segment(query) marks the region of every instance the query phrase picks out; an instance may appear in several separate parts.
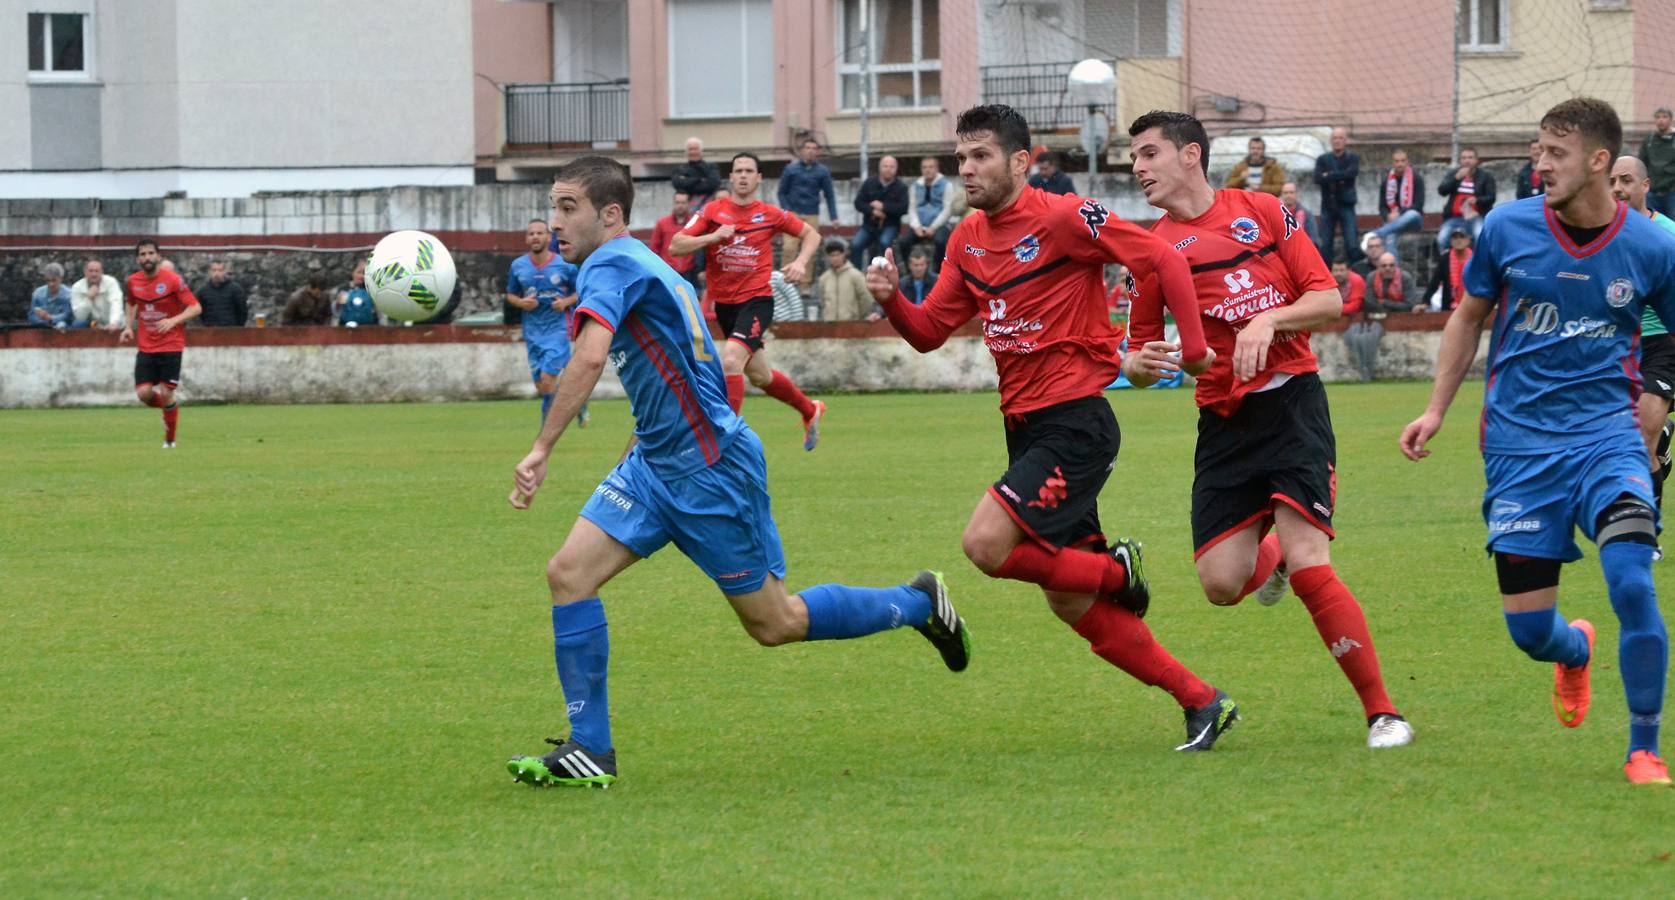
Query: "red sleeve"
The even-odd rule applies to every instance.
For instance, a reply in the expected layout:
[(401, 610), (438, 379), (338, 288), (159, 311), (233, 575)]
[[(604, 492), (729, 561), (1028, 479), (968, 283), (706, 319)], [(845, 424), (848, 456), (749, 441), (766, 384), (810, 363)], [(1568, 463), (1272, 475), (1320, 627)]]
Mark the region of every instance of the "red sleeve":
[(1292, 212), (1284, 207), (1276, 198), (1266, 203), (1263, 195), (1252, 199), (1266, 224), (1280, 238), (1277, 242), (1278, 254), (1300, 292), (1335, 289), (1337, 286), (1329, 267)]
[(706, 215), (708, 204), (704, 208), (695, 213), (685, 226), (681, 229), (681, 233), (693, 236), (701, 236), (713, 230), (713, 221)]
[(778, 229), (782, 233), (800, 238), (808, 225), (800, 218), (787, 210), (781, 210), (781, 218)]
[(1133, 286), (1130, 293), (1130, 304), (1128, 325), (1129, 351), (1136, 350), (1148, 342), (1166, 340), (1163, 309), (1155, 279), (1149, 277), (1141, 278), (1131, 275)]
[[(1348, 280), (1341, 292), (1343, 300), (1342, 315), (1347, 316), (1359, 313), (1363, 308), (1366, 287), (1364, 279), (1357, 273), (1351, 272), (1348, 276)], [(1335, 279), (1332, 283), (1332, 288), (1338, 289)], [(1309, 288), (1313, 290), (1318, 288)]]
[(182, 307), (199, 305), (199, 302), (183, 278), (177, 275), (174, 279), (173, 291)]
[[(909, 344), (922, 354), (939, 348), (951, 333), (977, 314), (976, 297), (968, 290), (954, 253), (949, 253), (934, 286), (922, 305), (914, 305), (897, 289), (893, 300), (882, 306), (890, 322)], [(960, 232), (957, 228), (948, 244), (955, 247)]]
[(1150, 232), (1109, 212), (1095, 200), (1078, 198), (1080, 205), (1055, 205), (1051, 224), (1064, 235), (1072, 257), (1082, 262), (1117, 262), (1128, 267), (1138, 280), (1148, 280), (1158, 287), (1150, 296), (1163, 300), (1174, 317), (1179, 331), (1183, 362), (1194, 362), (1202, 358), (1208, 350), (1203, 331), (1199, 307), (1189, 265), (1183, 256), (1167, 243)]

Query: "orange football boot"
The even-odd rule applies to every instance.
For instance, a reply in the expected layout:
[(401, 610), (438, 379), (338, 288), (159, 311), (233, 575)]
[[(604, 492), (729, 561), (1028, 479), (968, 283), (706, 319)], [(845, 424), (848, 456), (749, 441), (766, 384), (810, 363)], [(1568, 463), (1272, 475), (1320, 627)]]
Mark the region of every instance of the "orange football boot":
[(1584, 720), (1589, 710), (1591, 698), (1590, 673), (1595, 637), (1595, 627), (1586, 619), (1576, 619), (1569, 624), (1581, 630), (1586, 637), (1589, 649), (1589, 661), (1580, 667), (1571, 668), (1561, 663), (1555, 663), (1555, 681), (1552, 696), (1553, 709), (1561, 725), (1568, 728), (1578, 727)]
[(1672, 781), (1666, 765), (1660, 757), (1648, 750), (1639, 750), (1633, 752), (1624, 766), (1625, 773), (1630, 783), (1637, 785), (1653, 784), (1658, 785), (1672, 785)]

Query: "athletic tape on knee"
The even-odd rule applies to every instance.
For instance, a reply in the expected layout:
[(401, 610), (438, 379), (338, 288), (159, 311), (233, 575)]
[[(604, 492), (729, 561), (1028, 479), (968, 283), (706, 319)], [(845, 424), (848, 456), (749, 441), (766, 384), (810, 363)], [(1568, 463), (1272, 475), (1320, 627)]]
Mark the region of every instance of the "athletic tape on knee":
[(1596, 544), (1601, 546), (1618, 541), (1625, 541), (1656, 546), (1656, 512), (1640, 498), (1625, 495), (1612, 503), (1600, 516), (1596, 533)]

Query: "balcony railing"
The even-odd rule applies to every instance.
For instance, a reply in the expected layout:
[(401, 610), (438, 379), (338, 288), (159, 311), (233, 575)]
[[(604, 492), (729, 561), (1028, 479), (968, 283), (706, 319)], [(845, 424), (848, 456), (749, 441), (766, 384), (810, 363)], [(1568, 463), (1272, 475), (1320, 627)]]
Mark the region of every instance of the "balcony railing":
[[(1068, 93), (1068, 74), (1077, 61), (981, 66), (980, 71), (983, 102), (1006, 104), (1023, 114), (1033, 131), (1048, 131), (1070, 128), (1078, 129), (1083, 125), (1086, 114), (1086, 104), (1076, 102)], [(1115, 98), (1110, 102), (1099, 104), (1110, 122), (1115, 123)]]
[(590, 146), (599, 143), (625, 142), (629, 140), (628, 83), (624, 81), (566, 84), (510, 84), (505, 89), (507, 140), (508, 145), (541, 146), (571, 145)]

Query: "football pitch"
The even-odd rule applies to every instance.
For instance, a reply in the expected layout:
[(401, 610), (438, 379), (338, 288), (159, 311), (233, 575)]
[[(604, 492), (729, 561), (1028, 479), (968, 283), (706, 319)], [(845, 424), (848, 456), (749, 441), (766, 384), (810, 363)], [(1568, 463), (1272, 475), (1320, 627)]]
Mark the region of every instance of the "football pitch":
[[(1428, 461), (1412, 465), (1395, 448), (1400, 428), (1423, 408), (1428, 384), (1329, 386), (1339, 446), (1338, 571), (1366, 608), (1391, 694), (1418, 732), (1411, 748), (1369, 752), (1361, 709), (1297, 599), (1220, 609), (1205, 603), (1192, 572), (1187, 510), (1196, 414), (1186, 391), (1113, 393), (1124, 446), (1101, 503), (1107, 533), (1143, 539), (1154, 598), (1148, 622), (1173, 653), (1240, 702), (1244, 718), (1209, 754), (1172, 753), (1185, 734), (1178, 706), (1098, 660), (1028, 585), (986, 579), (961, 556), (959, 535), (976, 500), (1005, 464), (995, 395), (836, 395), (817, 452), (803, 454), (795, 413), (759, 395), (744, 410), (768, 448), (772, 497), (795, 588), (826, 581), (887, 585), (940, 568), (974, 633), (973, 667), (955, 676), (911, 629), (854, 641), (761, 649), (745, 635), (712, 584), (672, 547), (632, 568), (603, 592), (611, 626), (613, 725), (622, 779), (609, 790), (533, 789), (513, 783), (502, 764), (568, 732), (553, 663), (543, 566), (630, 433), (625, 402), (595, 403), (592, 427), (565, 435), (532, 510), (514, 512), (504, 498), (538, 421), (535, 402), (389, 406), (185, 407), (178, 450), (164, 451), (155, 409), (0, 411), (0, 625), (6, 724), (0, 730), (0, 895), (448, 895), (1197, 896), (1667, 894), (1675, 883), (1675, 790), (1629, 787), (1620, 771), (1628, 718), (1616, 669), (1616, 627), (1593, 554), (1565, 571), (1561, 610), (1600, 626), (1593, 712), (1580, 730), (1560, 729), (1548, 705), (1551, 667), (1526, 660), (1506, 637), (1478, 510), (1483, 479), (1475, 442), (1481, 383), (1467, 384)], [(1654, 570), (1667, 617), (1675, 568)]]

